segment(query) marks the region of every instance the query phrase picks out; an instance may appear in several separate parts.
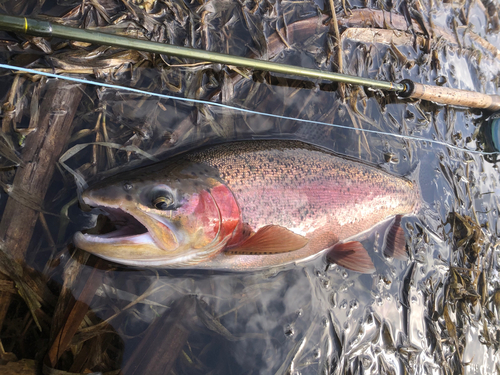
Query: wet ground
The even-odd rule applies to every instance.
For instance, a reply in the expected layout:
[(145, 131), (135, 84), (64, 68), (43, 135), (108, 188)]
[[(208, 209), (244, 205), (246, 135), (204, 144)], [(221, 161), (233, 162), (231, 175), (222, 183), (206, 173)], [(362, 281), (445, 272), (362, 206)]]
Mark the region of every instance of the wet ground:
[[(4, 350), (0, 365), (12, 363), (11, 353), (48, 373), (112, 372), (121, 368), (125, 374), (156, 373), (189, 374), (354, 374), (358, 373), (487, 374), (499, 372), (500, 253), (498, 247), (499, 174), (495, 156), (487, 155), (480, 130), (488, 112), (399, 99), (384, 92), (256, 72), (150, 54), (2, 33), (0, 62), (95, 81), (78, 86), (82, 92), (60, 167), (55, 170), (43, 202), (30, 201), (19, 186), (9, 190), (17, 164), (45, 105), (51, 105), (51, 87), (62, 84), (53, 78), (1, 69), (2, 115), (1, 180), (6, 191), (0, 197), (0, 208), (4, 213), (8, 198), (42, 211), (44, 220), (39, 219), (25, 253), (25, 280), (1, 284), (9, 303), (0, 337)], [(303, 265), (250, 274), (124, 268), (95, 258), (71, 246), (72, 233), (90, 226), (94, 219), (77, 206), (77, 189), (127, 165), (165, 157), (180, 150), (214, 142), (253, 138), (292, 138), (318, 144), (339, 153), (372, 163), (403, 177), (418, 167), (423, 202), (417, 214), (402, 218), (410, 256), (405, 262), (383, 256), (385, 227), (376, 228), (364, 242), (377, 268), (373, 275), (360, 275), (337, 266), (327, 267), (322, 256)], [(8, 1), (0, 4), (1, 13), (51, 17), (74, 27), (98, 27), (106, 31), (238, 55), (255, 56), (306, 67), (337, 71), (341, 55), (343, 73), (395, 82), (407, 77), (419, 82), (496, 94), (500, 67), (497, 13), (481, 2), (447, 3), (438, 2), (362, 3), (335, 3), (340, 30), (340, 45), (329, 27), (330, 4), (321, 2), (225, 2), (212, 0), (204, 3), (107, 1), (42, 3)], [(15, 290), (33, 290), (39, 303), (28, 306)], [(204, 100), (194, 103), (171, 97)]]

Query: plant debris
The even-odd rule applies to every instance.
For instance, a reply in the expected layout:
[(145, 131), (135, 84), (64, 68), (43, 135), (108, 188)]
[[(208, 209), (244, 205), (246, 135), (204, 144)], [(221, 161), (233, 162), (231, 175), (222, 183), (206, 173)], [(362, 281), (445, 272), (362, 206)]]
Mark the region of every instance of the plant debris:
[[(2, 130), (0, 140), (0, 205), (2, 212), (0, 258), (0, 373), (53, 374), (97, 373), (133, 375), (162, 372), (171, 374), (312, 373), (414, 373), (422, 368), (429, 373), (464, 373), (484, 366), (491, 372), (498, 368), (500, 302), (498, 201), (500, 181), (496, 161), (466, 152), (484, 149), (478, 134), (484, 112), (407, 100), (385, 92), (155, 54), (81, 42), (0, 32), (0, 62), (35, 70), (38, 74), (0, 70)], [(365, 239), (378, 272), (372, 276), (356, 275), (333, 265), (327, 272), (319, 260), (286, 271), (272, 270), (256, 274), (229, 274), (123, 268), (73, 248), (70, 237), (77, 229), (106, 230), (107, 220), (78, 209), (78, 193), (87, 186), (121, 170), (137, 167), (182, 151), (216, 142), (259, 137), (301, 139), (381, 166), (391, 172), (407, 176), (419, 161), (422, 210), (414, 217), (401, 219), (410, 255), (407, 261), (384, 256), (384, 231), (379, 228)], [(408, 77), (419, 82), (498, 95), (500, 68), (497, 1), (455, 3), (428, 1), (406, 2), (324, 1), (232, 2), (212, 0), (198, 2), (134, 0), (61, 0), (54, 2), (25, 0), (0, 3), (0, 13), (33, 17), (69, 26), (136, 38), (396, 82)], [(99, 85), (72, 84), (46, 76), (44, 72), (94, 81)], [(435, 139), (457, 148), (435, 145)], [(414, 136), (429, 140), (417, 143)], [(16, 211), (25, 212), (15, 220)]]

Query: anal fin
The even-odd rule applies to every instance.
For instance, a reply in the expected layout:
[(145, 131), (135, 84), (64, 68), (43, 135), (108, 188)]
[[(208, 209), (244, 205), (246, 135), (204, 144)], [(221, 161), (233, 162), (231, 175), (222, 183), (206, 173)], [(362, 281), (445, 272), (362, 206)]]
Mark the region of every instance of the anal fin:
[(256, 233), (252, 235), (240, 244), (226, 250), (225, 253), (230, 254), (259, 255), (284, 253), (300, 249), (306, 245), (308, 241), (308, 239), (281, 226), (275, 225), (268, 225), (259, 229)]
[(404, 231), (401, 227), (401, 221), (402, 215), (396, 215), (394, 221), (388, 231), (386, 237), (386, 241), (384, 251), (384, 255), (388, 257), (393, 257), (400, 260), (404, 260), (408, 259), (406, 248), (406, 241)]
[(362, 273), (373, 273), (375, 269), (374, 265), (368, 253), (362, 244), (358, 241), (352, 241), (348, 242), (335, 244), (328, 252), (326, 258), (329, 263), (335, 263), (350, 270)]

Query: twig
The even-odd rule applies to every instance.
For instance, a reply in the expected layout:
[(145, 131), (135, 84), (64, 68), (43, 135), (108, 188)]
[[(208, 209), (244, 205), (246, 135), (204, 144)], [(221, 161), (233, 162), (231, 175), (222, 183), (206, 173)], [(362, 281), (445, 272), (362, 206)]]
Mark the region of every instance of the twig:
[[(343, 72), (343, 66), (342, 49), (339, 29), (338, 27), (338, 23), (336, 15), (334, 2), (333, 0), (329, 0), (332, 16), (331, 24), (333, 25), (334, 29), (335, 37), (337, 44), (337, 62), (338, 72), (341, 73)], [(342, 98), (346, 97), (345, 96), (345, 91), (346, 87), (344, 83), (339, 83), (339, 91)]]

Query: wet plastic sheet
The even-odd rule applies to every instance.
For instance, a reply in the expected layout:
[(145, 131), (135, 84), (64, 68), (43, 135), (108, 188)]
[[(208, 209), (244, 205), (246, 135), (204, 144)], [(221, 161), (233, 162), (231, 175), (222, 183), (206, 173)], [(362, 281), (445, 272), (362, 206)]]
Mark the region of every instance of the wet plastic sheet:
[[(125, 54), (100, 48), (103, 58), (77, 77), (112, 85), (84, 84), (82, 98), (78, 106), (64, 164), (85, 183), (91, 183), (108, 174), (206, 144), (243, 139), (278, 138), (297, 139), (321, 145), (338, 153), (376, 164), (397, 175), (406, 175), (420, 163), (419, 183), (423, 199), (420, 211), (402, 222), (408, 244), (409, 260), (401, 261), (383, 257), (385, 226), (372, 231), (363, 242), (377, 267), (374, 275), (360, 275), (333, 265), (327, 270), (323, 256), (285, 271), (271, 270), (255, 274), (230, 274), (125, 268), (88, 258), (88, 254), (67, 246), (75, 231), (91, 226), (92, 218), (77, 207), (77, 189), (73, 175), (63, 168), (56, 172), (43, 202), (34, 202), (19, 189), (9, 190), (13, 165), (21, 163), (23, 144), (37, 126), (37, 115), (51, 79), (2, 69), (4, 131), (1, 166), (7, 171), (2, 181), (5, 192), (0, 198), (2, 211), (8, 197), (44, 213), (45, 226), (40, 220), (26, 254), (26, 264), (35, 270), (28, 272), (32, 279), (50, 283), (54, 296), (41, 299), (40, 306), (32, 310), (56, 314), (53, 321), (41, 319), (41, 333), (29, 322), (18, 333), (15, 322), (28, 314), (21, 299), (13, 301), (17, 311), (6, 316), (2, 342), (6, 350), (35, 358), (35, 350), (25, 347), (31, 332), (40, 344), (39, 353), (50, 351), (59, 332), (63, 331), (61, 322), (72, 323), (74, 334), (56, 356), (54, 367), (62, 371), (113, 371), (123, 366), (131, 373), (142, 373), (128, 360), (176, 335), (178, 341), (167, 340), (171, 368), (177, 373), (341, 373), (361, 371), (365, 373), (450, 373), (463, 367), (466, 373), (490, 373), (497, 365), (498, 266), (498, 169), (481, 154), (481, 139), (477, 137), (482, 114), (476, 111), (403, 101), (381, 92), (350, 88), (342, 99), (335, 85), (257, 73), (235, 80), (231, 69), (208, 65), (195, 66), (161, 57), (174, 67), (148, 67), (153, 57), (137, 53)], [(498, 68), (484, 60), (474, 63), (467, 54), (461, 55), (453, 45), (438, 49), (439, 68), (421, 46), (412, 51), (412, 35), (405, 36), (410, 45), (395, 45), (343, 38), (344, 68), (352, 74), (391, 79), (409, 77), (427, 83), (445, 78), (451, 87), (493, 91)], [(317, 20), (318, 30), (302, 45), (276, 55), (278, 60), (313, 67), (326, 67), (326, 31)], [(50, 72), (75, 77), (74, 68), (84, 66), (73, 50), (40, 59), (40, 52), (24, 64), (36, 69), (50, 61)], [(245, 8), (234, 17), (240, 28), (251, 31), (252, 48), (270, 56), (258, 18)], [(175, 18), (186, 19), (197, 10), (179, 8)], [(225, 37), (210, 38), (212, 48), (224, 48)], [(67, 310), (80, 313), (86, 319), (76, 322), (68, 319)], [(176, 32), (170, 42), (189, 40), (188, 33)], [(10, 44), (15, 56), (9, 62), (22, 62), (23, 54)], [(234, 42), (227, 52), (242, 52)], [(476, 255), (470, 253), (474, 242), (480, 247)], [(30, 283), (35, 297), (44, 294)], [(71, 294), (83, 303), (73, 305)], [(130, 87), (142, 91), (131, 91), (116, 86)], [(481, 241), (473, 232), (484, 233)], [(13, 284), (5, 287), (12, 294)]]

